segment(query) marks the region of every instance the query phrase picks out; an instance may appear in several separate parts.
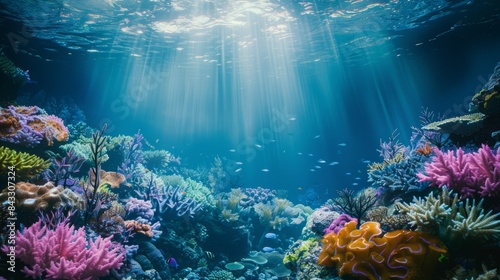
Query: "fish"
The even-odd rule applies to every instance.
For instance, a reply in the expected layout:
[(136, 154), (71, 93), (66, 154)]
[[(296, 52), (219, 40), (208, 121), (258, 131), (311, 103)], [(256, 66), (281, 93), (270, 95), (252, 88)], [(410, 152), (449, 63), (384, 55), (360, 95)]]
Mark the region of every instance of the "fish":
[(262, 145), (258, 144), (255, 144), (255, 147), (260, 148), (258, 149), (262, 148)]
[(298, 155), (304, 155), (300, 152), (298, 152)]
[(230, 148), (229, 152), (233, 153), (237, 151), (235, 149), (231, 149)]
[(215, 256), (212, 252), (208, 251), (205, 251), (206, 256), (210, 259), (213, 259)]
[(265, 236), (265, 238), (272, 239), (273, 239), (277, 238), (277, 234), (273, 233), (266, 233)]
[(167, 262), (170, 267), (175, 268), (177, 269), (179, 266), (176, 260), (172, 257), (168, 259)]
[(321, 166), (315, 166), (316, 169), (321, 169)]
[(331, 162), (329, 165), (331, 166), (339, 164), (339, 162), (333, 161), (335, 162)]
[(352, 173), (348, 172), (344, 174), (347, 176), (350, 176), (351, 174)]
[(296, 117), (292, 117), (288, 119), (291, 121), (295, 121), (296, 119)]
[(313, 155), (314, 157), (314, 155), (310, 153), (311, 154), (307, 154), (312, 157)]
[(356, 177), (353, 179), (357, 180), (361, 180), (361, 177)]
[(263, 247), (262, 251), (265, 252), (271, 252), (275, 251), (275, 249), (270, 247)]
[(347, 146), (347, 144), (345, 143), (339, 143), (338, 146), (343, 147)]
[(298, 187), (297, 190), (301, 191), (302, 189), (303, 191), (302, 187)]
[(317, 135), (313, 138), (317, 139), (321, 137), (321, 135)]
[(319, 158), (318, 163), (322, 163), (322, 164), (326, 163), (326, 161), (322, 159), (320, 159)]
[(359, 184), (357, 183), (352, 183), (353, 186), (357, 186)]
[(269, 169), (265, 168), (260, 171), (264, 172), (269, 172)]
[(243, 168), (239, 168), (237, 169), (233, 172), (237, 173), (241, 171), (242, 169)]
[(240, 161), (234, 163), (237, 165), (242, 165), (244, 163), (242, 162), (238, 162)]
[(317, 170), (313, 169), (310, 169), (311, 172), (315, 172)]
[(363, 160), (362, 163), (367, 164), (371, 163), (371, 161), (369, 160)]

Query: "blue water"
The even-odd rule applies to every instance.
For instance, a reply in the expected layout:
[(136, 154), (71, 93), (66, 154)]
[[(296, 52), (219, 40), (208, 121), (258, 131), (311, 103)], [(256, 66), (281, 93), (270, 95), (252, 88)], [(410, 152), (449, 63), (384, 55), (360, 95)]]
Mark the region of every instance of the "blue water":
[(381, 161), (377, 151), (380, 139), (385, 140), (397, 129), (401, 142), (408, 146), (412, 126), (420, 126), (418, 118), (423, 107), (452, 117), (465, 113), (471, 96), (483, 86), (500, 57), (500, 1), (322, 1), (310, 2), (261, 0), (257, 1), (54, 1), (41, 5), (39, 1), (0, 1), (1, 48), (18, 67), (28, 70), (33, 82), (24, 87), (22, 94), (61, 100), (65, 99), (82, 109), (90, 126), (98, 128), (107, 122), (109, 135), (132, 135), (140, 129), (149, 142), (182, 158), (182, 166), (192, 168), (200, 165), (209, 166), (217, 155), (223, 159), (226, 171), (240, 174), (246, 187), (262, 187), (289, 190), (292, 199), (303, 190), (313, 187), (318, 194), (331, 195), (336, 188), (366, 188), (366, 161)]

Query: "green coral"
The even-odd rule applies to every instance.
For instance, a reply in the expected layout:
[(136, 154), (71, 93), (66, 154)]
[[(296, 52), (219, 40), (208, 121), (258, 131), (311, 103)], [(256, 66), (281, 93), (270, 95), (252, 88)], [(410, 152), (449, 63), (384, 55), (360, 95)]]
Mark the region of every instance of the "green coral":
[(215, 199), (211, 192), (209, 188), (206, 187), (201, 183), (197, 181), (188, 178), (183, 181), (186, 183), (185, 191), (187, 197), (190, 197), (199, 202), (203, 204), (204, 208), (208, 209), (216, 207), (215, 206)]
[(311, 238), (307, 240), (300, 243), (300, 245), (287, 252), (284, 257), (283, 262), (287, 267), (292, 266), (293, 263), (297, 263), (301, 257), (305, 256), (310, 253), (311, 247), (317, 246), (318, 240), (317, 238)]
[(233, 280), (235, 279), (233, 275), (230, 271), (224, 270), (217, 270), (219, 271), (214, 271), (209, 274), (208, 277), (209, 280)]
[[(45, 160), (37, 156), (22, 152), (15, 151), (3, 146), (0, 146), (0, 174), (6, 174), (10, 171), (15, 171), (15, 175), (17, 179), (24, 178), (29, 178), (35, 175), (39, 174), (44, 170), (50, 166), (50, 160)], [(11, 170), (13, 166), (16, 169)]]

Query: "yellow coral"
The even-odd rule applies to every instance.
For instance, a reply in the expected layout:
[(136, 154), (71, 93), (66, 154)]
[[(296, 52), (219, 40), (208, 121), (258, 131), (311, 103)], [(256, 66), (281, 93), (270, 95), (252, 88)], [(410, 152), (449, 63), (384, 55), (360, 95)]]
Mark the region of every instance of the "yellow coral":
[(0, 174), (7, 174), (9, 171), (14, 172), (15, 170), (15, 177), (18, 179), (24, 179), (29, 178), (40, 173), (44, 170), (49, 167), (50, 163), (48, 160), (44, 160), (36, 155), (31, 155), (27, 153), (21, 152), (17, 152), (6, 147), (0, 146)]

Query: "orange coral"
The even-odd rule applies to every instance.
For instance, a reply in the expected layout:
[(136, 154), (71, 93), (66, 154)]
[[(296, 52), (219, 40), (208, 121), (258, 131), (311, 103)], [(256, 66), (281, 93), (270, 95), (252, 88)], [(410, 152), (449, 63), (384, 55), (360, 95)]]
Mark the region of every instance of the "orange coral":
[(380, 237), (382, 231), (378, 222), (367, 222), (361, 225), (360, 229), (356, 229), (357, 222), (351, 220), (337, 235), (333, 232), (324, 236), (322, 241), (324, 245), (318, 260), (318, 264), (330, 267), (336, 265), (340, 276), (347, 274), (362, 279), (430, 279), (433, 274), (438, 259), (447, 254), (447, 249), (441, 241), (432, 235), (422, 232), (403, 230), (391, 231)]
[(150, 225), (140, 223), (134, 220), (128, 220), (124, 222), (127, 230), (131, 229), (132, 231), (133, 232), (137, 232), (145, 235), (149, 237), (153, 237), (154, 235)]
[(20, 123), (18, 118), (9, 114), (5, 113), (6, 111), (2, 109), (2, 111), (0, 115), (0, 137), (12, 136), (13, 135), (17, 133), (22, 127), (21, 123)]
[(430, 145), (430, 143), (428, 142), (426, 142), (425, 146), (421, 146), (421, 147), (415, 150), (416, 153), (421, 155), (428, 156), (432, 153), (433, 149)]

